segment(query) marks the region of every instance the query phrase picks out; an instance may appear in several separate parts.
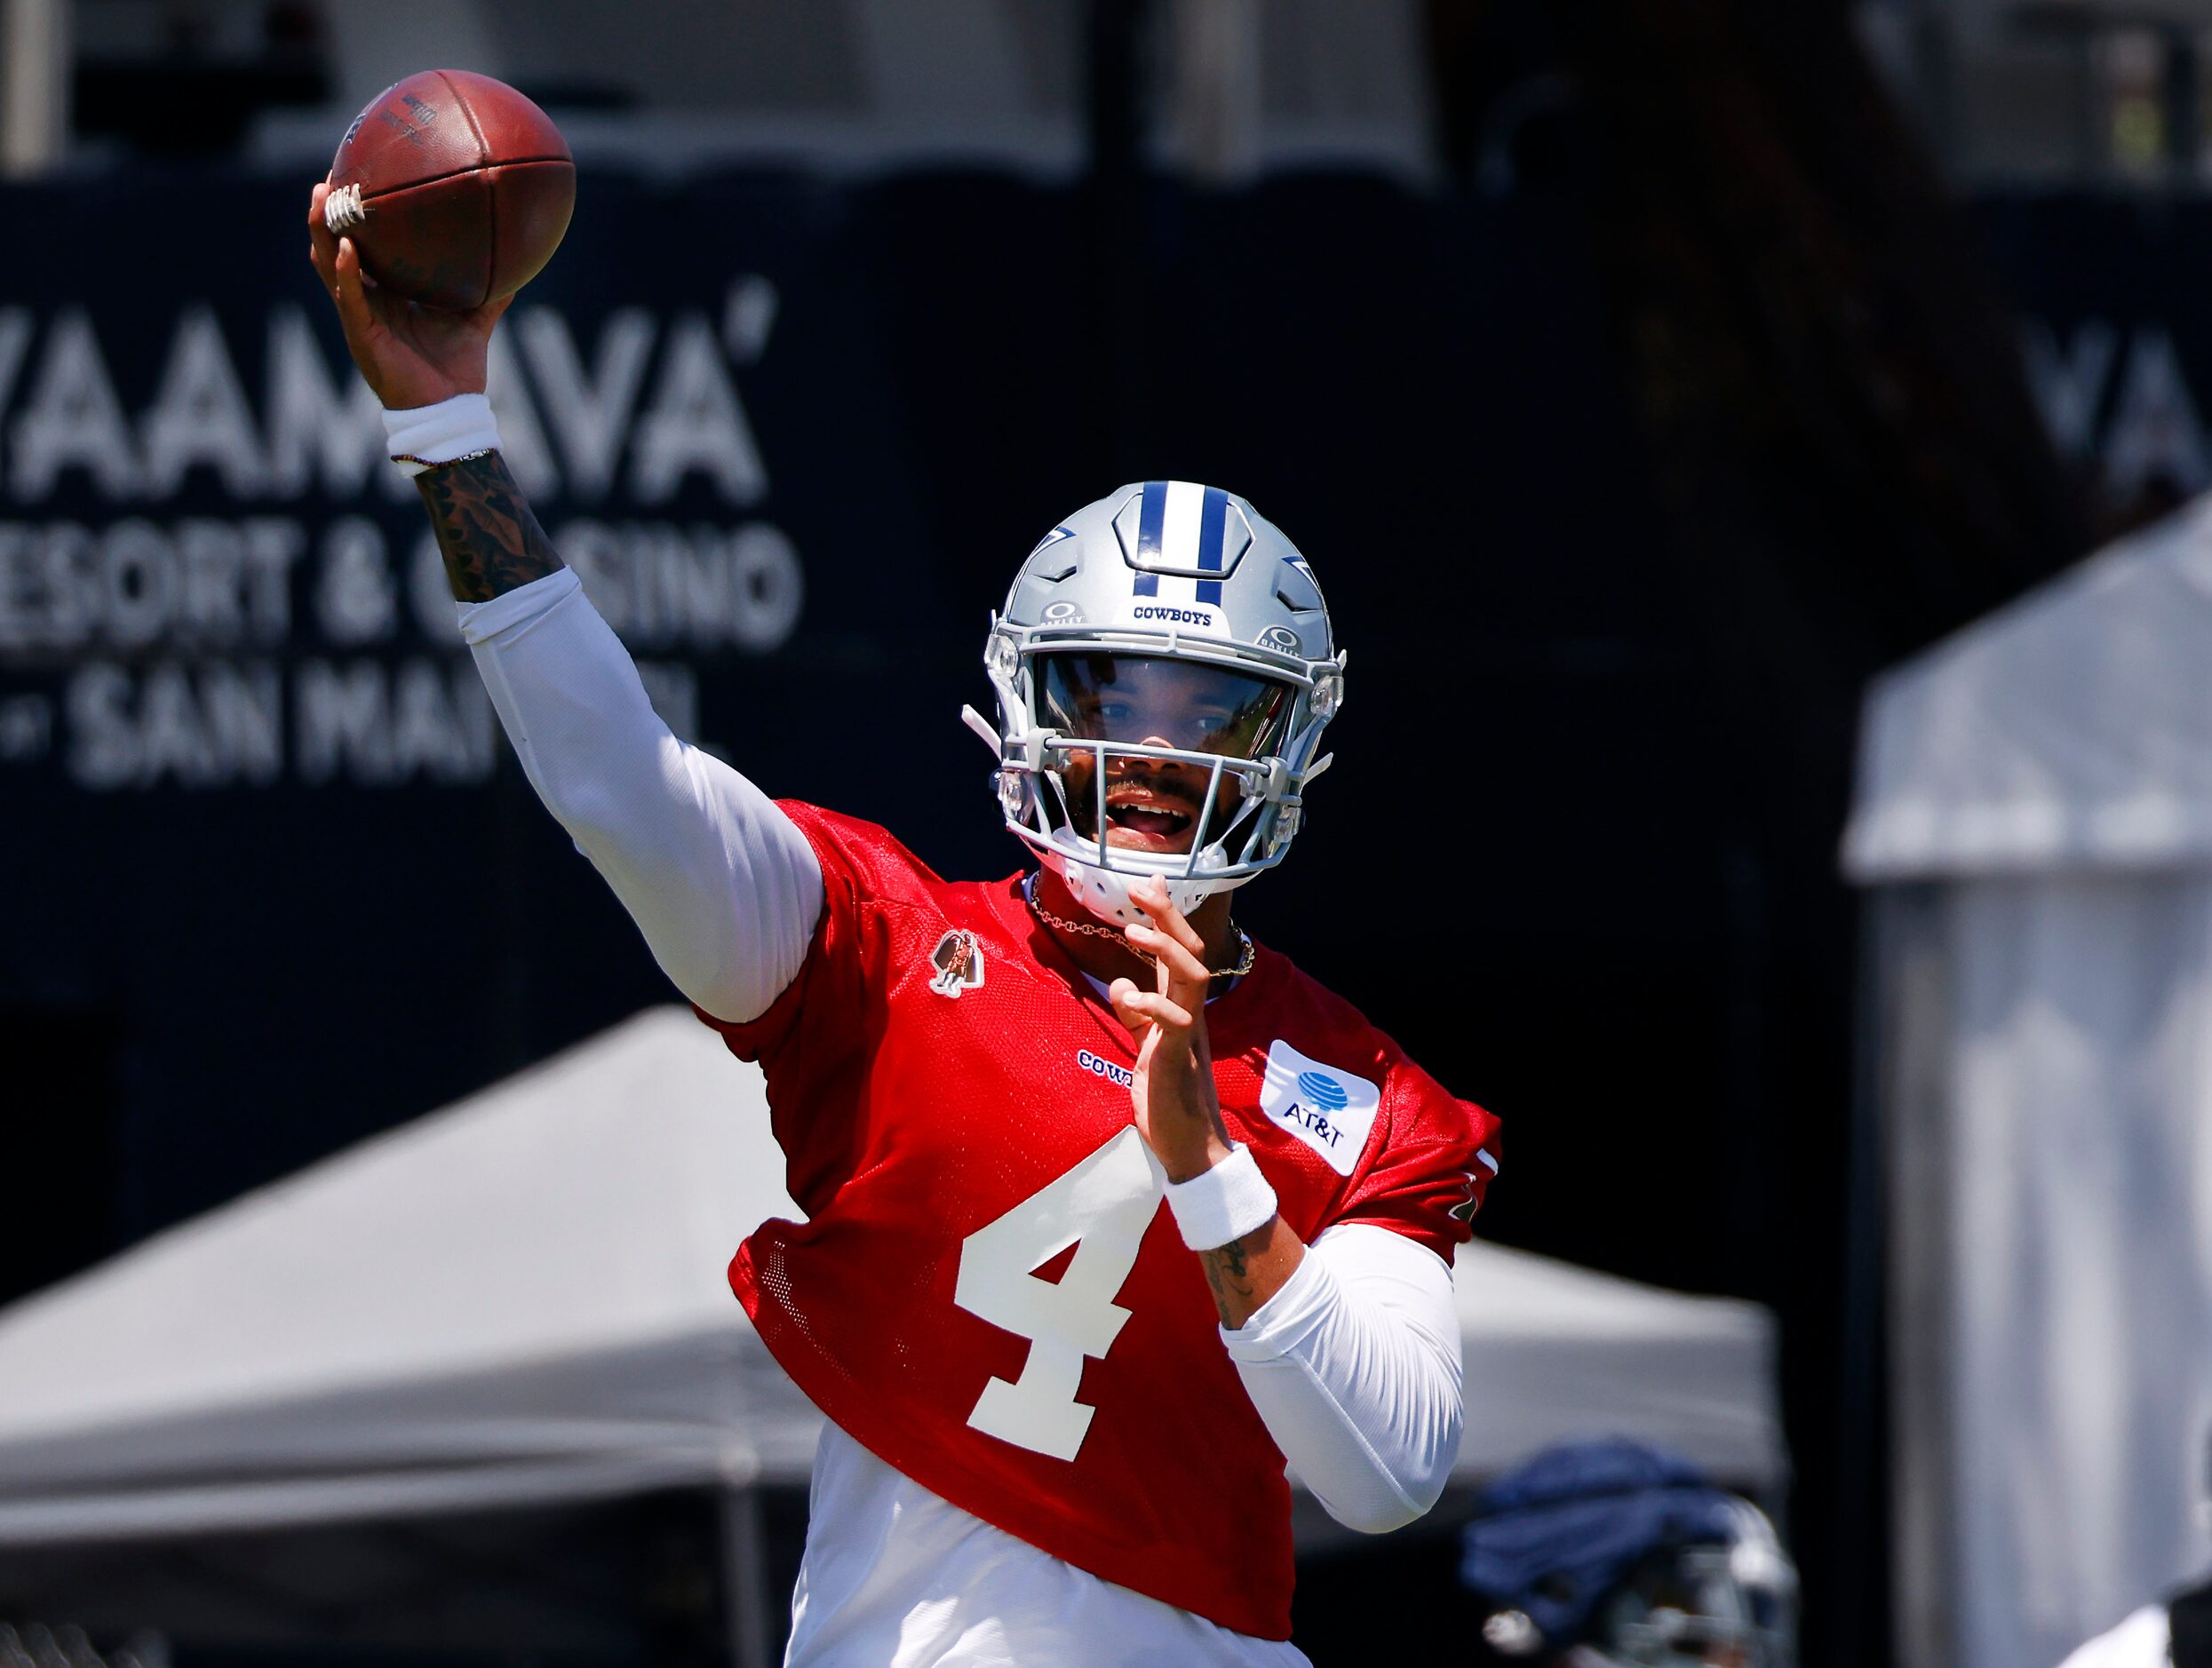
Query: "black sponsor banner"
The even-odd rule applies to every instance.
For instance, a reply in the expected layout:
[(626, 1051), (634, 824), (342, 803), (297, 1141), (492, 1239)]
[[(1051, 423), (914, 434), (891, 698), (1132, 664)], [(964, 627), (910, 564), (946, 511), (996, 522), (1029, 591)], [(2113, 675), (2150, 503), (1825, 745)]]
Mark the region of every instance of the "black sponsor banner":
[(2054, 440), (2100, 487), (2108, 511), (2124, 524), (2212, 485), (2212, 441), (2204, 425), (2212, 396), (2212, 322), (2200, 299), (2212, 264), (2212, 203), (2129, 194), (2044, 193), (1986, 196), (1976, 208), (1988, 248), (2022, 314), (2024, 360), (2033, 392)]
[[(1407, 814), (1462, 864), (1553, 862), (1591, 822), (1578, 794), (1658, 753), (1590, 715), (1562, 749), (1536, 724), (1484, 722), (1484, 768), (1464, 783), (1425, 769), (1417, 808), (1402, 804), (1419, 721), (1511, 711), (1530, 678), (1580, 689), (1528, 645), (1651, 619), (1635, 471), (1577, 222), (1564, 208), (1429, 203), (1381, 179), (1310, 178), (1220, 196), (1155, 190), (1136, 221), (1108, 225), (1079, 188), (957, 173), (839, 185), (779, 175), (666, 179), (585, 175), (568, 244), (500, 327), (492, 383), (507, 455), (556, 544), (629, 646), (664, 716), (770, 789), (885, 822), (945, 873), (1003, 874), (1020, 859), (992, 811), (986, 755), (957, 715), (988, 695), (977, 664), (987, 614), (1037, 536), (1121, 480), (1175, 474), (1245, 491), (1314, 557), (1356, 659), (1341, 754), (1292, 865), (1253, 890), (1241, 918), (1345, 980), (1386, 966), (1402, 1034), (1456, 1030), (1459, 996), (1402, 976), (1440, 942), (1426, 917), (1354, 918), (1340, 890), (1409, 851)], [(0, 1016), (41, 1045), (42, 1108), (111, 1107), (124, 1237), (446, 1100), (670, 993), (632, 926), (523, 783), (464, 653), (414, 489), (385, 465), (382, 430), (306, 260), (306, 184), (195, 169), (0, 190), (13, 260), (0, 278)], [(1485, 782), (1552, 774), (1528, 814), (1496, 817)], [(1612, 862), (1606, 886), (1652, 896), (1669, 859), (1655, 848), (1649, 870)], [(1663, 690), (1634, 704), (1665, 723)]]
[[(70, 250), (42, 285), (13, 274), (0, 309), (0, 751), (11, 779), (93, 795), (238, 789), (376, 790), (484, 783), (496, 769), (489, 711), (460, 659), (450, 601), (411, 486), (389, 468), (375, 398), (353, 373), (304, 264), (291, 190), (234, 187), (186, 210), (227, 257), (219, 265), (183, 259), (139, 228), (179, 218), (121, 190), (23, 199), (11, 219), (49, 223), (44, 246)], [(705, 207), (606, 182), (562, 266), (515, 306), (495, 342), (492, 390), (509, 461), (567, 558), (641, 661), (648, 686), (673, 725), (696, 731), (700, 679), (792, 647), (807, 608), (808, 540), (847, 546), (895, 471), (844, 410), (881, 401), (867, 359), (839, 349), (840, 330), (788, 346), (812, 306), (838, 306), (802, 272), (810, 198), (794, 188), (757, 190)], [(906, 616), (888, 572), (838, 608), (847, 630), (866, 631)], [(819, 441), (836, 463), (871, 482), (863, 495), (822, 491)]]
[[(222, 1196), (669, 993), (563, 838), (529, 800), (467, 655), (415, 489), (389, 466), (376, 401), (354, 374), (305, 257), (304, 185), (197, 174), (5, 193), (11, 247), (47, 251), (0, 277), (0, 790), (7, 812), (0, 1010), (97, 1015), (113, 1045), (81, 1074), (118, 1085), (123, 1235)], [(558, 546), (632, 649), (655, 703), (680, 733), (728, 747), (783, 790), (837, 798), (837, 762), (913, 796), (924, 784), (883, 731), (900, 713), (882, 698), (909, 642), (977, 639), (987, 594), (948, 608), (906, 488), (866, 250), (844, 200), (793, 180), (732, 180), (673, 188), (595, 179), (566, 250), (511, 311), (497, 339), (491, 385), (507, 457)]]

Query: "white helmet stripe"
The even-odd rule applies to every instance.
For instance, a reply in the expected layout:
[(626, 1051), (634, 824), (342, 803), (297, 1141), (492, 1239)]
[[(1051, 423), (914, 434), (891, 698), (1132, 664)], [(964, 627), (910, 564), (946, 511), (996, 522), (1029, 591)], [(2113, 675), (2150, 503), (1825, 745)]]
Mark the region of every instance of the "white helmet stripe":
[(1202, 484), (1177, 481), (1167, 482), (1160, 552), (1164, 563), (1180, 568), (1195, 568), (1198, 564), (1201, 513), (1205, 490)]

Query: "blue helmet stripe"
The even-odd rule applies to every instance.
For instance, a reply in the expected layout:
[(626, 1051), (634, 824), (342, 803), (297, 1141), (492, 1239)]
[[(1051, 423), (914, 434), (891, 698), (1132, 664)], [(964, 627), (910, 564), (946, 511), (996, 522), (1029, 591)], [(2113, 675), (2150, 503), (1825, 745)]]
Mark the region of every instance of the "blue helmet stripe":
[[(1201, 570), (1218, 574), (1221, 569), (1228, 508), (1227, 494), (1220, 488), (1209, 488), (1205, 490), (1199, 519), (1200, 535), (1198, 565)], [(1222, 600), (1222, 583), (1219, 578), (1198, 581), (1196, 601), (1220, 607)]]
[[(1160, 557), (1168, 483), (1162, 481), (1147, 481), (1143, 487), (1140, 514), (1137, 556), (1140, 562), (1157, 561)], [(1135, 580), (1133, 594), (1139, 597), (1156, 597), (1158, 593), (1158, 577), (1156, 573), (1141, 572)]]

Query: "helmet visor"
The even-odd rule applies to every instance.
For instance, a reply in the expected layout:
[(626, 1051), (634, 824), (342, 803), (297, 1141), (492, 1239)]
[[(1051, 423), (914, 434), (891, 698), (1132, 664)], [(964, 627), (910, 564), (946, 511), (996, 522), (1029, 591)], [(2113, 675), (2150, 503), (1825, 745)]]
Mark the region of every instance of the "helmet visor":
[(1163, 746), (1247, 761), (1279, 752), (1294, 704), (1295, 689), (1285, 682), (1214, 666), (1154, 655), (1065, 652), (1037, 656), (1035, 671), (1039, 720), (1071, 740)]

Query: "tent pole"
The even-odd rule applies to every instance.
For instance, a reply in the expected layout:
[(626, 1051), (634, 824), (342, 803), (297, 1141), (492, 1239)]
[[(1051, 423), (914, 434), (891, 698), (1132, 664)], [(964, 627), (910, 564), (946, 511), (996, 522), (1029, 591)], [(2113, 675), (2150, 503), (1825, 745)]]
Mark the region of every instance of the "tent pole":
[(768, 1618), (768, 1547), (757, 1487), (731, 1484), (720, 1490), (725, 1612), (730, 1661), (736, 1668), (773, 1668)]
[(1881, 987), (1874, 1027), (1883, 1064), (1880, 1135), (1884, 1152), (1884, 1203), (1888, 1214), (1886, 1291), (1890, 1420), (1888, 1535), (1894, 1660), (1902, 1668), (1945, 1668), (1961, 1660), (1954, 1367), (1958, 1326), (1953, 1267), (1956, 1188), (1951, 1075), (1956, 1046), (1948, 918), (1951, 887), (1920, 883), (1879, 886), (1871, 897)]
[(0, 175), (28, 179), (51, 169), (61, 159), (68, 141), (72, 19), (70, 0), (0, 0)]

